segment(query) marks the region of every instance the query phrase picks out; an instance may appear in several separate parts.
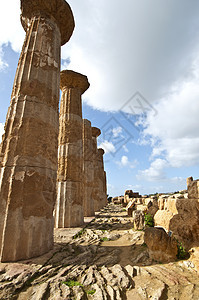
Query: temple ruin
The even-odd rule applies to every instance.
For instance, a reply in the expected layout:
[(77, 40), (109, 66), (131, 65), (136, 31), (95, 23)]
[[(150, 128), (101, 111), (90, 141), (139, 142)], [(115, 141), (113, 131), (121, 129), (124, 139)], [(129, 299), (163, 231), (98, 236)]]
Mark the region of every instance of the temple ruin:
[[(86, 76), (71, 70), (65, 70), (60, 73), (60, 50), (62, 45), (69, 41), (74, 29), (74, 17), (69, 5), (63, 0), (21, 0), (21, 21), (26, 33), (25, 39), (17, 69), (5, 126), (5, 131), (0, 149), (0, 298), (25, 300), (54, 299), (94, 299), (98, 300), (111, 299), (199, 299), (199, 286), (198, 282), (199, 262), (199, 180), (194, 180), (192, 176), (187, 178), (187, 189), (173, 193), (142, 195), (127, 189), (122, 196), (115, 197), (107, 204), (107, 181), (104, 166), (104, 150), (97, 147), (97, 139), (101, 133), (100, 129), (92, 126), (90, 121), (82, 118), (82, 96), (90, 86)], [(59, 114), (59, 93), (61, 88), (62, 94)]]

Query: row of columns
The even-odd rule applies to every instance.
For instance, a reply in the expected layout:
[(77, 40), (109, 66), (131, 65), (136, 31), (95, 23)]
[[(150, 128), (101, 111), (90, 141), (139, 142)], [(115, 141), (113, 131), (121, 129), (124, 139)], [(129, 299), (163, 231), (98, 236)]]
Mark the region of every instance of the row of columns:
[[(86, 149), (92, 144), (86, 128), (88, 122), (84, 121), (86, 127), (82, 126), (82, 119), (81, 96), (89, 86), (87, 78), (77, 73), (70, 71), (61, 72), (61, 82), (62, 96), (60, 118), (59, 113), (60, 61), (60, 49), (70, 38), (74, 29), (74, 18), (69, 5), (63, 0), (51, 0), (50, 6), (48, 0), (21, 0), (21, 22), (26, 32), (26, 36), (21, 53), (14, 82), (10, 106), (8, 110), (5, 126), (5, 131), (0, 148), (0, 261), (16, 261), (22, 259), (27, 259), (44, 254), (53, 248), (53, 231), (54, 223), (53, 212), (56, 201), (55, 218), (56, 227), (78, 226), (83, 224), (83, 214), (93, 214), (94, 210), (89, 200), (90, 195), (94, 196), (91, 180), (96, 178), (96, 171), (91, 168), (95, 161), (86, 157)], [(58, 153), (58, 173), (57, 170), (57, 149)], [(59, 150), (58, 147), (58, 133), (59, 135)], [(85, 139), (81, 138), (85, 133)]]
[(62, 92), (60, 112), (58, 158), (57, 195), (57, 199), (55, 207), (55, 228), (76, 227), (83, 225), (84, 221), (84, 216), (94, 216), (95, 212), (99, 210), (106, 205), (106, 192), (103, 156), (104, 153), (102, 149), (97, 149), (97, 138), (101, 132), (98, 128), (92, 127), (90, 121), (82, 118), (82, 101), (81, 96), (89, 87), (89, 83), (86, 76), (70, 70), (61, 71), (61, 80), (60, 84)]

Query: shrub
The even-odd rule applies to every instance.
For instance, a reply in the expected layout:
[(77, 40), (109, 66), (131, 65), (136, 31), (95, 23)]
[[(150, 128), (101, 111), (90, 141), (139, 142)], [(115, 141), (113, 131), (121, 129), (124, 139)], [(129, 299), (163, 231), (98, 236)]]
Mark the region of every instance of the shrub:
[(178, 247), (177, 258), (180, 259), (185, 259), (186, 258), (188, 254), (184, 247), (183, 248), (182, 242), (181, 244), (178, 240), (177, 243), (177, 249)]
[(154, 220), (152, 215), (150, 214), (145, 214), (144, 221), (145, 219), (145, 225), (149, 227), (154, 227)]
[(109, 238), (105, 237), (104, 237), (99, 240), (103, 241), (109, 241)]

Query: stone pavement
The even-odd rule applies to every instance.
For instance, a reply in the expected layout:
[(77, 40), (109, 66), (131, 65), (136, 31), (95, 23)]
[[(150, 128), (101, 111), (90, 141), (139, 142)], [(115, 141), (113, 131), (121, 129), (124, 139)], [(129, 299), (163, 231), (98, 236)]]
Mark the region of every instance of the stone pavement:
[(4, 263), (0, 264), (0, 299), (38, 300), (47, 299), (64, 299), (73, 300), (94, 299), (98, 300), (105, 299), (109, 300), (112, 299), (132, 300), (137, 299), (158, 299), (162, 300), (167, 299), (199, 299), (199, 280), (198, 275), (194, 268), (194, 264), (190, 261), (172, 261), (166, 265), (161, 262), (153, 261), (149, 258), (147, 246), (143, 243), (144, 231), (135, 231), (132, 227), (132, 218), (128, 217), (122, 206), (118, 205), (109, 204), (89, 223), (83, 228), (66, 229), (55, 231), (55, 241), (54, 250), (41, 257), (16, 263)]

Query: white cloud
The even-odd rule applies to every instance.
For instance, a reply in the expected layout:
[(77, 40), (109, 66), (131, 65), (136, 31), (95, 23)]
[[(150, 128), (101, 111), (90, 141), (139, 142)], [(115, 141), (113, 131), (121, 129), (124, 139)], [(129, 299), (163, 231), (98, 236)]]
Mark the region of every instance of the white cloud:
[(122, 147), (125, 152), (128, 153), (129, 151), (126, 145), (122, 145), (124, 146)]
[(186, 179), (181, 177), (174, 177), (170, 179), (172, 180), (172, 181), (176, 183), (185, 183), (185, 187), (186, 185)]
[(128, 188), (134, 190), (132, 191), (139, 190), (142, 188), (142, 185), (138, 184), (136, 185), (129, 185), (127, 186)]
[(105, 1), (77, 0), (76, 1), (68, 0), (71, 6), (76, 20), (76, 28), (70, 42), (62, 50), (62, 58), (70, 57), (71, 63), (69, 67), (88, 76), (91, 86), (85, 95), (87, 103), (96, 108), (112, 111), (120, 109), (129, 97), (137, 91), (139, 91), (146, 97), (149, 102), (156, 101), (169, 92), (172, 84), (176, 80), (180, 78), (185, 79), (192, 76), (191, 73), (190, 63), (198, 50), (198, 34), (199, 22), (198, 15), (199, 3), (195, 1), (178, 0), (174, 1), (154, 0), (145, 1), (131, 0), (124, 1), (118, 0)]
[(116, 161), (116, 164), (122, 168), (123, 167), (135, 168), (136, 167), (138, 163), (137, 160), (132, 161), (134, 162), (129, 161), (128, 157), (124, 155), (125, 156), (122, 156), (120, 161)]
[(129, 163), (128, 157), (126, 156), (122, 156), (121, 161), (121, 165), (123, 166), (127, 166)]
[(117, 127), (112, 129), (113, 134), (113, 138), (117, 138), (119, 135), (120, 137), (120, 135), (122, 132), (122, 128), (121, 127)]
[[(199, 43), (198, 31), (199, 27), (199, 20), (198, 16), (199, 2), (192, 0), (178, 0), (174, 1), (154, 0), (143, 1), (133, 0), (109, 0), (94, 1), (88, 0), (68, 0), (74, 14), (76, 24), (74, 33), (69, 43), (62, 47), (62, 59), (70, 58), (71, 64), (63, 63), (62, 68), (71, 68), (88, 76), (91, 86), (84, 96), (88, 104), (95, 108), (107, 111), (119, 110), (129, 97), (137, 91), (141, 92), (149, 102), (156, 101), (169, 92), (174, 80), (192, 78), (191, 62), (198, 51)], [(0, 25), (3, 30), (0, 31), (0, 47), (10, 42), (13, 49), (20, 52), (24, 38), (24, 31), (20, 23), (20, 0), (7, 0), (0, 3)], [(1, 65), (5, 63), (1, 55)]]
[(0, 71), (2, 71), (8, 67), (8, 65), (4, 60), (4, 55), (1, 45), (0, 46)]
[(155, 116), (151, 113), (149, 113), (144, 123), (145, 128), (144, 133), (146, 139), (147, 134), (153, 142), (152, 147), (153, 147), (152, 158), (162, 157), (166, 159), (171, 167), (175, 167), (190, 166), (199, 164), (199, 130), (198, 132), (199, 124), (198, 112), (199, 110), (199, 88), (198, 84), (199, 76), (199, 70), (198, 63), (192, 65), (193, 72), (194, 76), (190, 82), (190, 80), (179, 82), (173, 86), (173, 93), (164, 98), (155, 106), (158, 112), (159, 113)]
[(104, 141), (99, 145), (99, 149), (100, 148), (104, 149), (105, 153), (106, 154), (111, 153), (115, 153), (116, 151), (115, 147), (111, 142), (104, 140), (106, 141)]
[(168, 163), (164, 160), (159, 158), (154, 161), (153, 161), (148, 169), (144, 170), (140, 170), (138, 173), (137, 178), (138, 180), (155, 181), (163, 180), (167, 177), (166, 176), (164, 172), (164, 168), (167, 167)]

